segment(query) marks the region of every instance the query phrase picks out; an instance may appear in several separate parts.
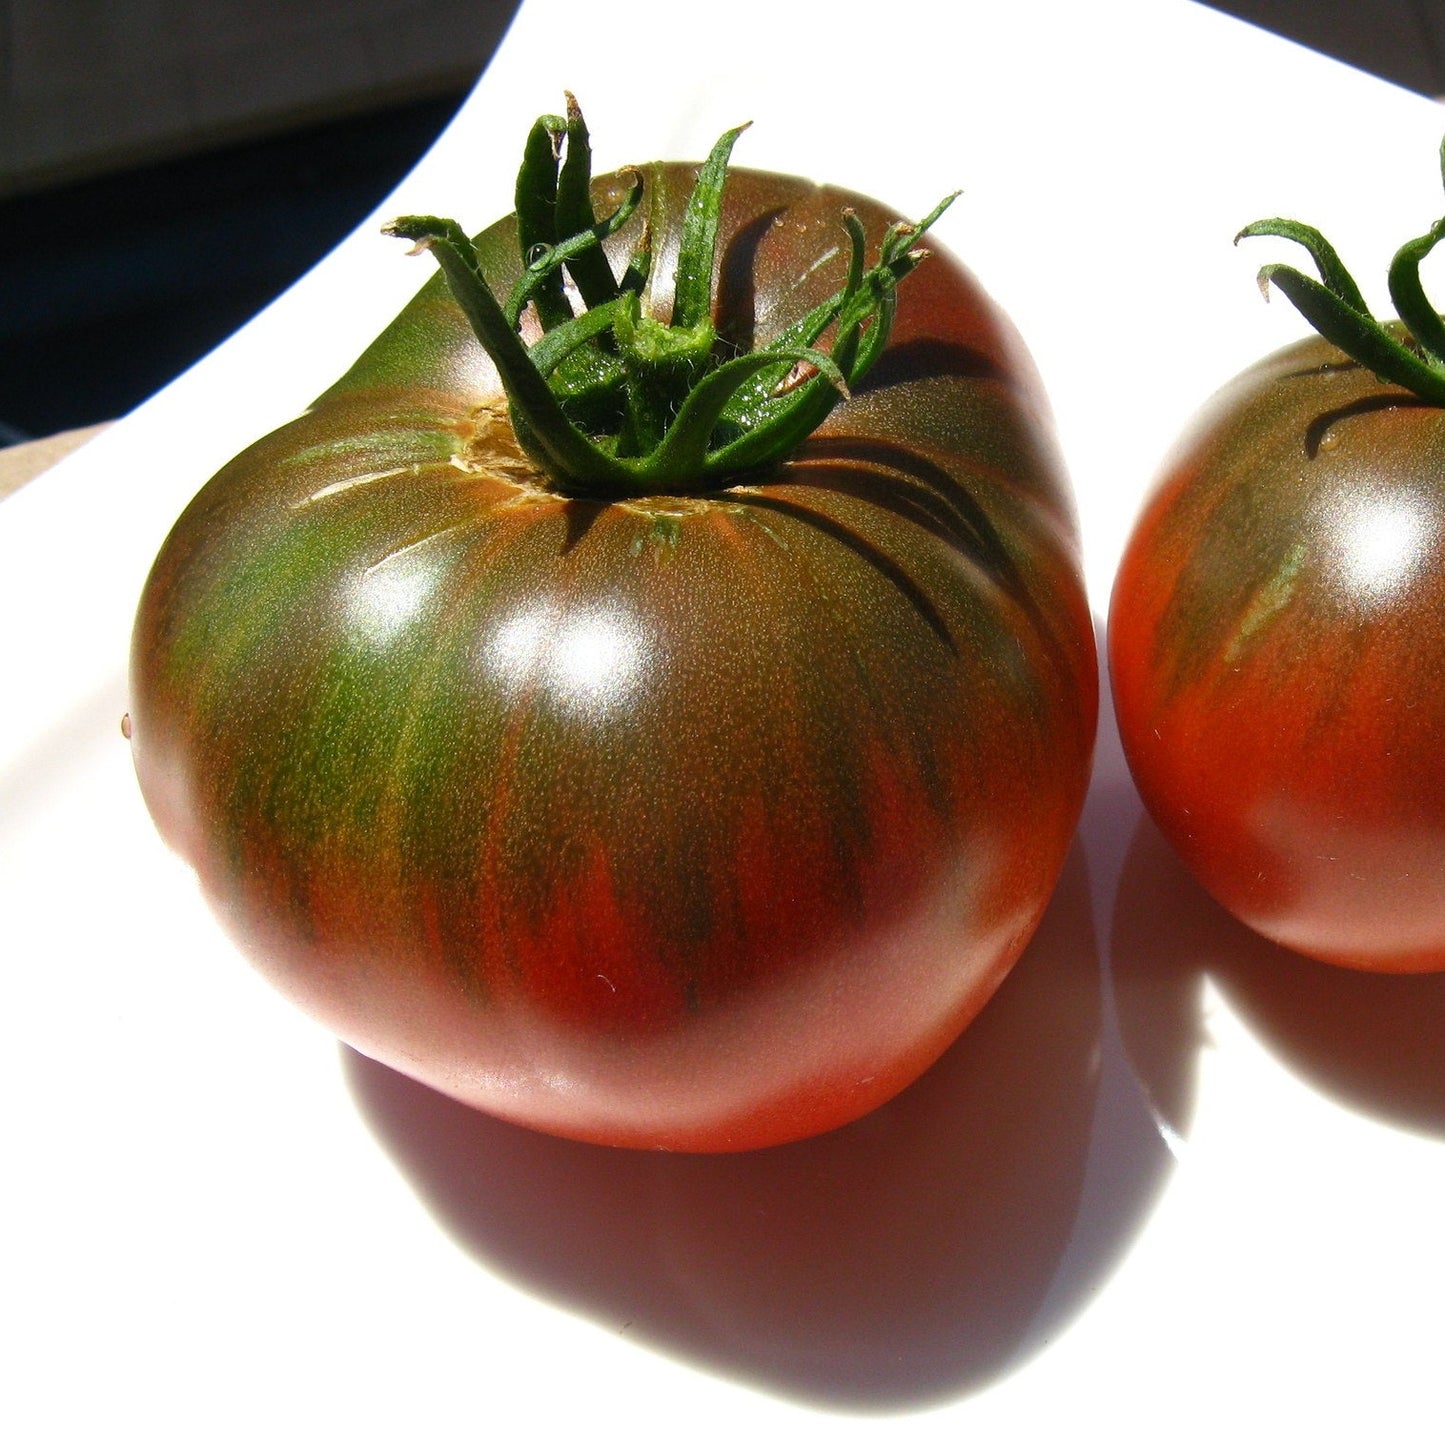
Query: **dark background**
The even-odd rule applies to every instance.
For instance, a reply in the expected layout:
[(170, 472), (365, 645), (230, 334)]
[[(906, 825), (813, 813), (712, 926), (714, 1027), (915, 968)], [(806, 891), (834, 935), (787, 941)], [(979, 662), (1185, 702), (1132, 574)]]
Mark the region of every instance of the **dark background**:
[[(413, 165), (460, 104), (504, 34), (517, 0), (0, 0), (0, 446), (108, 419), (129, 410), (238, 327), (345, 236)], [(1220, 8), (1430, 96), (1445, 94), (1445, 0), (1220, 0)]]

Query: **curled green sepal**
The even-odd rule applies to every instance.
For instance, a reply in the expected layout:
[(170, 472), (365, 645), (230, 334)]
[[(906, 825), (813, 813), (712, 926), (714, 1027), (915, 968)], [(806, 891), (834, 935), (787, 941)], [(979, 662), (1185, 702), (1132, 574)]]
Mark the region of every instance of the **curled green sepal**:
[[(630, 219), (642, 199), (645, 184), (638, 174), (628, 195), (610, 216), (577, 232), (564, 241), (553, 244), (537, 243), (532, 249), (532, 258), (508, 297), (505, 309), (510, 324), (516, 327), (527, 304), (534, 301), (543, 287), (556, 280), (564, 264), (570, 273), (595, 275), (595, 263), (599, 263), (608, 280), (606, 287), (594, 281), (589, 287), (578, 286), (589, 307), (604, 305), (615, 299), (621, 288), (608, 269), (600, 248), (600, 242), (615, 233)], [(554, 319), (552, 324), (564, 324), (573, 317), (569, 308)]]
[(480, 341), (497, 366), (509, 398), (520, 441), (547, 472), (557, 478), (587, 476), (608, 493), (626, 487), (631, 479), (627, 467), (596, 446), (568, 420), (556, 395), (536, 367), (519, 335), (514, 331), (483, 276), (473, 243), (455, 222), (444, 218), (414, 216), (400, 218), (383, 228), (385, 233), (413, 241), (418, 249), (430, 250), (437, 260), (453, 294)]
[(1419, 273), (1420, 264), (1445, 234), (1445, 218), (1441, 218), (1425, 235), (1405, 243), (1394, 256), (1388, 275), (1389, 291), (1398, 316), (1405, 322), (1413, 339), (1430, 362), (1438, 368), (1445, 360), (1445, 325), (1424, 292)]
[[(1425, 293), (1419, 274), (1421, 262), (1445, 236), (1445, 217), (1435, 223), (1426, 234), (1406, 242), (1393, 256), (1388, 275), (1389, 294), (1399, 316), (1399, 325), (1379, 321), (1371, 313), (1357, 285), (1329, 242), (1315, 228), (1294, 221), (1275, 218), (1255, 222), (1240, 231), (1234, 241), (1268, 234), (1298, 243), (1309, 252), (1319, 273), (1319, 281), (1290, 266), (1278, 263), (1262, 267), (1257, 277), (1266, 298), (1271, 287), (1279, 288), (1320, 334), (1382, 380), (1399, 385), (1431, 405), (1445, 406), (1445, 324)], [(1445, 181), (1445, 142), (1441, 142), (1441, 170)]]
[[(647, 222), (620, 277), (614, 275), (602, 243), (633, 217), (643, 196), (640, 175), (619, 207), (600, 221), (593, 211), (589, 137), (580, 110), (569, 93), (566, 117), (541, 117), (529, 135), (515, 193), (522, 277), (500, 302), (483, 272), (476, 247), (454, 220), (427, 216), (402, 217), (383, 229), (433, 253), (460, 308), (498, 369), (519, 442), (562, 494), (604, 499), (717, 490), (794, 451), (861, 379), (885, 347), (896, 305), (895, 288), (928, 254), (914, 245), (955, 198), (949, 195), (921, 222), (892, 225), (871, 268), (865, 263), (863, 227), (851, 213), (842, 217), (852, 248), (843, 289), (757, 350), (739, 355), (720, 342), (712, 315), (712, 289), (727, 165), (742, 126), (725, 132), (702, 165), (683, 216), (669, 321), (643, 314), (640, 302), (651, 277), (652, 245)], [(528, 346), (519, 334), (528, 312), (543, 333)], [(816, 344), (831, 326), (833, 342), (826, 352)]]
[[(885, 347), (896, 307), (896, 287), (929, 253), (913, 245), (959, 194), (953, 192), (919, 223), (895, 223), (886, 234), (877, 264), (864, 270), (862, 226), (851, 212), (844, 217), (853, 247), (847, 283), (842, 291), (809, 316), (810, 328), (825, 314), (837, 325), (831, 356), (850, 388), (858, 386)], [(785, 454), (797, 448), (821, 424), (836, 403), (837, 394), (826, 389), (827, 376), (815, 376), (792, 392), (764, 400), (754, 424), (716, 452), (711, 461), (719, 468), (740, 470), (759, 465), (773, 455)]]
[[(1234, 238), (1236, 246), (1241, 239), (1262, 236), (1273, 236), (1296, 242), (1310, 253), (1325, 287), (1351, 309), (1366, 317), (1372, 315), (1358, 286), (1329, 241), (1314, 227), (1282, 218), (1271, 218), (1255, 222), (1243, 228)], [(1267, 284), (1261, 272), (1261, 289), (1267, 293)]]
[(712, 278), (726, 169), (735, 141), (748, 126), (742, 125), (725, 132), (715, 144), (699, 172), (696, 184), (686, 208), (675, 278), (673, 312), (673, 325), (686, 329), (709, 320), (711, 314)]
[[(522, 443), (566, 492), (606, 496), (641, 495), (674, 487), (687, 477), (715, 477), (719, 470), (707, 454), (706, 443), (731, 393), (761, 367), (773, 365), (780, 357), (811, 366), (840, 396), (848, 394), (845, 376), (829, 354), (805, 347), (739, 356), (710, 372), (689, 393), (672, 424), (649, 455), (621, 458), (593, 441), (571, 423), (535, 360), (539, 352), (548, 366), (557, 366), (603, 328), (617, 326), (617, 314), (605, 307), (573, 319), (574, 334), (561, 327), (541, 339), (530, 354), (483, 279), (474, 245), (455, 222), (433, 217), (405, 217), (385, 226), (386, 233), (410, 240), (434, 253), (453, 293), (481, 341), (502, 373)], [(621, 297), (612, 307), (625, 305)]]

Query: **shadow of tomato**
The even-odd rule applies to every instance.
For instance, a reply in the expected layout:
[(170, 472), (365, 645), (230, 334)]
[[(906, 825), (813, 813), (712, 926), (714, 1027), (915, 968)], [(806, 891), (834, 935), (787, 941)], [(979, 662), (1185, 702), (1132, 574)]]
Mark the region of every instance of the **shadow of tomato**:
[(986, 1384), (1054, 1337), (1097, 1288), (1154, 1193), (1155, 1181), (1128, 1169), (1104, 1172), (1103, 1188), (1092, 1186), (1086, 1257), (1078, 1260), (1078, 1226), (1100, 1070), (1101, 1003), (1088, 882), (1077, 847), (1037, 937), (986, 1011), (925, 1077), (875, 1114), (817, 1139), (743, 1155), (693, 1156), (610, 1150), (536, 1134), (476, 1113), (346, 1049), (350, 1083), (366, 1119), (439, 1221), (471, 1256), (524, 1288), (627, 1333), (631, 1339), (769, 1391), (838, 1409), (882, 1411), (921, 1407)]
[(1195, 1105), (1199, 1054), (1205, 1043), (1204, 984), (1210, 961), (1219, 954), (1219, 909), (1186, 872), (1150, 820), (1136, 806), (1133, 835), (1122, 868), (1111, 931), (1110, 960), (1116, 1012), (1125, 1052), (1159, 1128), (1181, 1139), (1189, 1133)]
[(1120, 994), (1121, 1026), (1129, 1052), (1160, 1114), (1182, 1133), (1192, 1106), (1192, 1078), (1182, 1093), (1175, 1060), (1153, 1057), (1153, 1040), (1187, 1028), (1198, 1032), (1204, 980), (1209, 977), (1233, 1006), (1292, 1070), (1341, 1104), (1404, 1128), (1433, 1133), (1445, 1131), (1445, 975), (1377, 975), (1320, 963), (1269, 942), (1238, 922), (1198, 885), (1151, 822), (1144, 819), (1135, 832), (1121, 881), (1115, 924), (1115, 976), (1130, 980)]

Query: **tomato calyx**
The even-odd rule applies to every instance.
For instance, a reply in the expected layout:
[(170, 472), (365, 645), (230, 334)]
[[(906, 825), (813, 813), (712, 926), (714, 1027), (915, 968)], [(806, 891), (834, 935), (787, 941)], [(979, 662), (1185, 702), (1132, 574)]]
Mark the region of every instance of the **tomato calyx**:
[[(1314, 227), (1280, 217), (1257, 221), (1241, 229), (1234, 242), (1249, 237), (1274, 236), (1300, 244), (1309, 252), (1319, 273), (1319, 281), (1290, 266), (1277, 263), (1262, 267), (1257, 280), (1267, 300), (1271, 286), (1278, 287), (1321, 335), (1382, 380), (1403, 387), (1428, 404), (1445, 407), (1445, 323), (1425, 293), (1420, 277), (1420, 264), (1445, 235), (1445, 216), (1424, 234), (1405, 243), (1394, 255), (1388, 274), (1388, 289), (1399, 319), (1398, 326), (1375, 319), (1355, 281), (1327, 239)], [(1442, 181), (1445, 185), (1445, 144), (1442, 140), (1440, 155)]]
[[(864, 226), (850, 210), (841, 216), (851, 249), (843, 288), (759, 348), (741, 353), (721, 341), (713, 317), (712, 283), (727, 166), (742, 125), (723, 133), (701, 167), (685, 212), (674, 278), (672, 311), (665, 321), (642, 309), (654, 258), (647, 224), (620, 276), (615, 275), (601, 244), (630, 221), (644, 198), (645, 182), (639, 172), (616, 210), (599, 219), (592, 204), (590, 139), (580, 109), (569, 93), (566, 117), (541, 116), (529, 135), (516, 186), (516, 219), (523, 274), (501, 302), (485, 277), (475, 244), (454, 220), (429, 216), (402, 216), (383, 229), (432, 253), (480, 342), (499, 370), (518, 441), (560, 494), (603, 500), (720, 490), (795, 451), (862, 379), (886, 346), (896, 306), (895, 288), (929, 253), (915, 245), (957, 196), (949, 194), (920, 223), (897, 222), (886, 231), (875, 263), (866, 265)], [(529, 347), (522, 335), (525, 319), (542, 331)], [(830, 349), (817, 345), (831, 327)]]

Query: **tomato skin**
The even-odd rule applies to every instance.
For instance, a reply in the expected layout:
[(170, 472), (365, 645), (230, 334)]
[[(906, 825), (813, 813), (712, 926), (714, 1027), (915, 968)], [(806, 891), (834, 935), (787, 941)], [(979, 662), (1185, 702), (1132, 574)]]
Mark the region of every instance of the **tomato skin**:
[(1311, 339), (1268, 358), (1232, 382), (1208, 404), (1169, 460), (1127, 546), (1110, 604), (1109, 659), (1121, 736), (1136, 781), (1150, 813), (1198, 879), (1232, 913), (1269, 939), (1327, 962), (1389, 973), (1445, 969), (1445, 497), (1445, 413), (1377, 379), (1322, 340)]
[[(983, 1005), (1033, 932), (1061, 869), (1086, 789), (1097, 697), (1095, 661), (1071, 512), (1037, 386), (1016, 338), (961, 266), (936, 254), (903, 286), (889, 353), (796, 457), (724, 493), (604, 504), (554, 495), (515, 446), (492, 367), (441, 283), (435, 280), (309, 413), (249, 448), (203, 488), (166, 541), (141, 600), (132, 653), (132, 746), (142, 790), (162, 834), (189, 861), (234, 937), (277, 987), (359, 1050), (477, 1107), (551, 1132), (605, 1143), (690, 1150), (746, 1149), (820, 1132), (872, 1110), (924, 1071)], [(730, 173), (723, 214), (719, 330), (775, 329), (837, 289), (846, 248), (815, 269), (851, 203), (875, 240), (890, 217), (860, 197), (742, 169)], [(664, 164), (646, 171), (654, 243), (675, 237), (693, 170)], [(510, 221), (478, 239), (496, 285), (516, 275)]]

